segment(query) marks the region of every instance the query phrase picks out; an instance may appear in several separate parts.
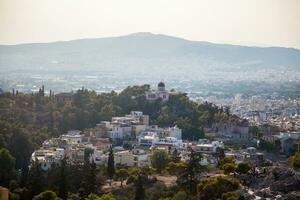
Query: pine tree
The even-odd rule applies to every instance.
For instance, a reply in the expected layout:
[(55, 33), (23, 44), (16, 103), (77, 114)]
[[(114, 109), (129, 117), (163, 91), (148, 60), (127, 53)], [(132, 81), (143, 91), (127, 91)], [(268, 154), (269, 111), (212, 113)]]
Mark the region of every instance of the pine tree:
[(108, 158), (107, 171), (109, 178), (112, 179), (115, 173), (114, 158), (114, 156), (113, 151), (111, 146), (110, 149), (109, 156)]
[(96, 166), (94, 162), (90, 163), (89, 161), (85, 161), (84, 168), (85, 174), (83, 178), (82, 185), (81, 187), (83, 191), (82, 192), (83, 196), (87, 196), (91, 193), (97, 193), (96, 176)]
[(25, 187), (23, 186), (27, 185), (28, 177), (29, 170), (28, 166), (28, 162), (24, 161), (22, 166), (21, 177), (20, 183), (21, 187)]
[(61, 162), (60, 173), (59, 190), (59, 197), (60, 197), (64, 200), (66, 200), (68, 195), (67, 182), (67, 175), (66, 168), (67, 162), (66, 157), (64, 157)]
[(30, 175), (29, 179), (30, 181), (29, 186), (31, 193), (31, 197), (35, 197), (34, 196), (41, 193), (44, 189), (43, 175), (41, 169), (40, 164), (36, 161), (35, 160), (32, 164), (30, 171)]
[(140, 174), (138, 174), (138, 178), (136, 184), (135, 199), (136, 200), (144, 200), (145, 198), (145, 190), (143, 186), (143, 183), (142, 178)]
[(97, 193), (96, 177), (96, 165), (93, 160), (92, 163), (89, 163), (90, 167), (89, 168), (89, 173), (87, 177), (88, 177), (88, 181), (87, 182), (89, 189), (89, 193)]
[(200, 173), (201, 169), (200, 163), (201, 159), (201, 154), (196, 152), (191, 148), (190, 147), (190, 151), (189, 160), (186, 168), (178, 180), (179, 184), (183, 186), (183, 187), (187, 187), (187, 188), (191, 194), (195, 194), (197, 189), (196, 190), (197, 184), (197, 175)]

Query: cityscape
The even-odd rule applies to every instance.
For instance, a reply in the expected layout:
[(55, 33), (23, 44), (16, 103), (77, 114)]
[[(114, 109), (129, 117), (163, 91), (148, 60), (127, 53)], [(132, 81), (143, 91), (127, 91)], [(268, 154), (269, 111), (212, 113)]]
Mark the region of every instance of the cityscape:
[(271, 0), (192, 0), (188, 1), (174, 0), (170, 1), (152, 0), (111, 1), (97, 0), (84, 1), (58, 0), (0, 0), (0, 200), (300, 200), (300, 2), (296, 0), (275, 1)]

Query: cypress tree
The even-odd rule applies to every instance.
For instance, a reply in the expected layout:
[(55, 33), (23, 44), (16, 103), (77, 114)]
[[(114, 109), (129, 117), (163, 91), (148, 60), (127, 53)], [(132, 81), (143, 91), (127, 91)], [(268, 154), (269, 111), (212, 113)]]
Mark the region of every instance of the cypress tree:
[(144, 200), (145, 198), (145, 190), (143, 186), (143, 183), (142, 178), (140, 174), (138, 174), (138, 178), (136, 184), (135, 199), (136, 200)]
[(82, 195), (80, 196), (86, 197), (91, 193), (97, 193), (96, 176), (96, 165), (94, 162), (90, 163), (89, 161), (85, 161), (84, 168), (84, 175), (81, 187), (82, 192), (81, 190)]
[(112, 147), (111, 145), (108, 159), (107, 171), (109, 178), (112, 179), (115, 173), (114, 158), (113, 149), (112, 151)]
[(60, 197), (64, 200), (66, 200), (68, 195), (67, 184), (67, 175), (66, 168), (67, 162), (66, 157), (64, 157), (61, 162), (60, 173), (59, 190), (59, 197)]
[(41, 169), (40, 164), (36, 161), (34, 161), (31, 167), (30, 172), (30, 176), (29, 180), (30, 180), (29, 186), (31, 193), (31, 197), (33, 197), (38, 194), (42, 192), (44, 189), (43, 175)]

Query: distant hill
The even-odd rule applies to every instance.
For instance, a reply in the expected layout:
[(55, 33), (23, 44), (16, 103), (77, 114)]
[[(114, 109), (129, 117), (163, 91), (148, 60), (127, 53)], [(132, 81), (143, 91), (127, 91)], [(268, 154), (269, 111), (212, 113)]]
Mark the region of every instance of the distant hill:
[(39, 69), (52, 70), (106, 70), (145, 73), (168, 73), (172, 71), (176, 73), (190, 71), (193, 73), (203, 70), (252, 70), (265, 68), (282, 69), (287, 70), (291, 69), (296, 70), (300, 70), (300, 50), (291, 48), (273, 47), (266, 48), (232, 45), (216, 44), (207, 42), (191, 41), (170, 36), (147, 33), (137, 33), (124, 36), (106, 38), (88, 39), (48, 43), (43, 43), (12, 45), (0, 45), (0, 70), (18, 70), (22, 69), (29, 70)]

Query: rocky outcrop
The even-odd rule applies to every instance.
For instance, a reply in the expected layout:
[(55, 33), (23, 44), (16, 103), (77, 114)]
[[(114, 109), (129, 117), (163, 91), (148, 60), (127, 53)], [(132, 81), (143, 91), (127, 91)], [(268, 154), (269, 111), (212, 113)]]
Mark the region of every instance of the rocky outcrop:
[(244, 199), (249, 200), (256, 199), (259, 197), (263, 199), (291, 200), (296, 200), (300, 199), (300, 171), (297, 171), (287, 166), (277, 166), (275, 167), (271, 167), (263, 169), (263, 173), (253, 175), (253, 174), (249, 175), (248, 179), (252, 183), (247, 187), (242, 188), (238, 191), (239, 195), (244, 197)]

